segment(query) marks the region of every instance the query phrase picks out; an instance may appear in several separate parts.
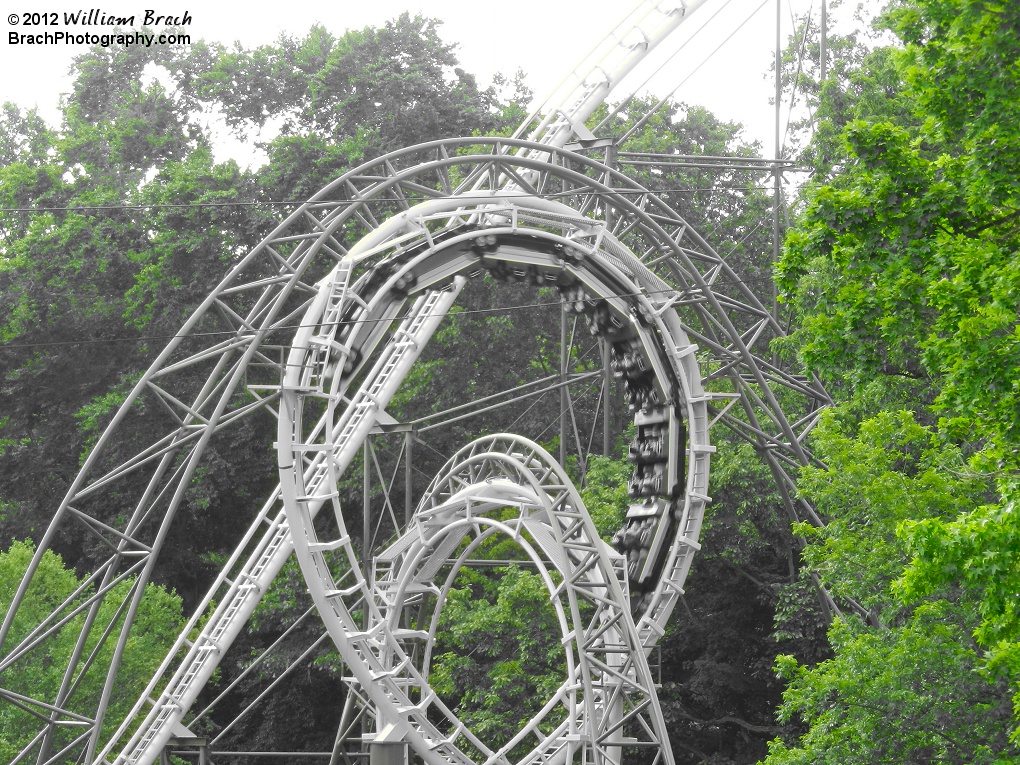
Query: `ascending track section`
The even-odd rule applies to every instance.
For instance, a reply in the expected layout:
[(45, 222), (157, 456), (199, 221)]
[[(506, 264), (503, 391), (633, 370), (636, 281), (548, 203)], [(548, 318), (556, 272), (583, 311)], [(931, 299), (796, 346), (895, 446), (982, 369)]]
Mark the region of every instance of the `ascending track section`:
[[(769, 341), (783, 333), (771, 314), (709, 245), (656, 196), (604, 165), (569, 151), (520, 140), (471, 138), (436, 142), (396, 152), (348, 173), (299, 208), (229, 273), (140, 380), (88, 458), (40, 545), (33, 566), (64, 539), (88, 538), (94, 571), (80, 591), (32, 625), (18, 620), (31, 596), (31, 568), (6, 617), (0, 667), (0, 700), (38, 730), (16, 761), (155, 762), (169, 739), (190, 728), (211, 730), (213, 750), (231, 724), (215, 717), (220, 697), (191, 710), (294, 549), (326, 629), (349, 665), (353, 693), (376, 715), (377, 732), (388, 728), (430, 762), (507, 761), (509, 751), (487, 749), (429, 690), (427, 653), (449, 574), (465, 548), (491, 533), (509, 534), (549, 582), (564, 640), (565, 683), (522, 733), (527, 762), (568, 761), (575, 750), (608, 762), (625, 746), (646, 746), (669, 758), (644, 655), (656, 641), (683, 586), (708, 498), (709, 427), (719, 422), (751, 442), (771, 467), (795, 517), (812, 512), (789, 499), (792, 469), (811, 460), (801, 443), (828, 397), (816, 384), (783, 368), (768, 355)], [(590, 393), (602, 409), (614, 403), (603, 366), (622, 382), (621, 417), (631, 423), (632, 503), (612, 548), (599, 541), (566, 472), (533, 443), (550, 435), (538, 425), (526, 435), (472, 443), (442, 469), (405, 526), (391, 508), (340, 502), (341, 481), (359, 449), (367, 466), (376, 458), (367, 437), (394, 424), (387, 411), (414, 401), (415, 370), (474, 284), (533, 291), (520, 305), (551, 304), (569, 363), (521, 388), (479, 397), (466, 382), (445, 411), (447, 423), (492, 426), (496, 406), (560, 395), (561, 450), (582, 470), (595, 437), (576, 402)], [(212, 470), (244, 469), (229, 463), (231, 438), (258, 417), (273, 418), (280, 486), (243, 521), (249, 525), (148, 686), (124, 696), (145, 582), (158, 581), (169, 540), (185, 538), (201, 553), (202, 538), (189, 538), (181, 510)], [(62, 684), (43, 695), (19, 680), (56, 647), (66, 667)], [(404, 424), (421, 434), (434, 425), (427, 412)], [(496, 346), (483, 362), (497, 367), (513, 356)], [(220, 444), (216, 466), (205, 463), (209, 445)], [(357, 531), (357, 519), (383, 536)], [(320, 638), (295, 661), (314, 655)], [(495, 503), (513, 514), (493, 515)]]

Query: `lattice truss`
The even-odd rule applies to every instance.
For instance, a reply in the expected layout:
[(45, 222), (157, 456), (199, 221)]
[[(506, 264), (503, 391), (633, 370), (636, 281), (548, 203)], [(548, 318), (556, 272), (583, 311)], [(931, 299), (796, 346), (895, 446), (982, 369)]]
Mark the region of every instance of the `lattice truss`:
[[(386, 550), (374, 558), (373, 621), (366, 632), (378, 631), (403, 645), (386, 647), (381, 675), (396, 686), (391, 693), (374, 680), (372, 686), (386, 697), (404, 697), (409, 686), (415, 693), (412, 720), (431, 703), (426, 677), (441, 610), (459, 569), (470, 562), (472, 552), (499, 532), (517, 540), (542, 576), (557, 614), (565, 653), (566, 679), (550, 700), (498, 753), (488, 750), (452, 713), (446, 718), (447, 731), (438, 731), (424, 719), (419, 726), (432, 732), (425, 744), (441, 751), (442, 761), (472, 762), (454, 744), (462, 734), (489, 762), (507, 762), (507, 752), (533, 737), (535, 748), (519, 762), (573, 761), (576, 752), (586, 752), (593, 761), (620, 762), (622, 747), (646, 746), (658, 750), (666, 737), (645, 655), (627, 608), (623, 557), (611, 553), (601, 541), (566, 473), (543, 448), (513, 435), (478, 439), (452, 458), (428, 490), (410, 527)], [(426, 629), (401, 631), (399, 624), (409, 603), (414, 605), (413, 620)], [(389, 714), (399, 717), (403, 709), (396, 704)], [(625, 737), (624, 730), (633, 730), (637, 735)]]
[[(90, 455), (53, 519), (3, 625), (0, 682), (34, 661), (71, 622), (83, 625), (57, 696), (38, 699), (0, 687), (0, 699), (37, 717), (40, 732), (15, 762), (153, 762), (182, 723), (195, 723), (192, 706), (294, 549), (324, 625), (350, 669), (352, 694), (369, 707), (377, 735), (389, 725), (428, 762), (507, 762), (508, 750), (488, 749), (428, 687), (430, 635), (464, 551), (495, 532), (513, 535), (544, 575), (563, 630), (568, 679), (539, 716), (513, 740), (534, 745), (526, 762), (618, 762), (625, 746), (651, 746), (664, 761), (671, 760), (645, 657), (664, 629), (695, 552), (708, 491), (709, 428), (720, 423), (753, 444), (774, 473), (792, 517), (812, 513), (791, 499), (792, 471), (811, 460), (803, 441), (829, 398), (816, 382), (785, 369), (769, 352), (769, 342), (784, 333), (774, 317), (714, 250), (653, 193), (599, 162), (543, 143), (474, 138), (436, 142), (392, 153), (346, 174), (300, 207), (233, 267), (139, 381)], [(480, 441), (450, 460), (406, 527), (393, 518), (393, 538), (371, 564), (359, 554), (336, 488), (421, 352), (468, 282), (484, 275), (550, 287), (574, 318), (584, 318), (627, 387), (638, 433), (629, 527), (640, 541), (617, 539), (622, 555), (599, 540), (564, 470), (531, 441), (507, 436)], [(159, 576), (160, 555), (190, 486), (201, 477), (207, 445), (258, 412), (277, 420), (280, 485), (261, 506), (146, 690), (127, 714), (107, 718), (145, 584)], [(10, 630), (43, 552), (63, 536), (84, 534), (107, 550), (79, 591), (26, 633)], [(551, 390), (591, 381), (591, 376), (566, 372), (553, 381), (539, 381)], [(463, 402), (450, 421), (493, 406), (489, 400)], [(105, 678), (101, 695), (80, 693), (86, 676)], [(498, 506), (519, 511), (511, 521), (495, 521), (488, 512)], [(129, 457), (117, 438), (127, 431), (135, 444)], [(163, 430), (151, 432), (152, 411), (162, 412)], [(497, 403), (520, 401), (523, 394), (510, 390)], [(551, 709), (563, 712), (550, 731)], [(605, 382), (599, 402), (610, 405)]]
[[(413, 742), (418, 753), (428, 762), (511, 762), (507, 754), (523, 742), (534, 746), (519, 762), (572, 762), (581, 754), (585, 761), (621, 762), (623, 747), (653, 747), (659, 757), (670, 758), (659, 749), (666, 738), (663, 721), (654, 700), (654, 687), (623, 588), (623, 557), (608, 554), (565, 471), (539, 446), (518, 436), (500, 435), (479, 439), (454, 456), (427, 492), (411, 526), (374, 560), (374, 586), (367, 596), (369, 620), (361, 630), (339, 604), (332, 607), (352, 667), (364, 668), (359, 687), (383, 717), (401, 726), (401, 736)], [(566, 680), (516, 736), (497, 751), (491, 750), (437, 697), (427, 680), (439, 617), (459, 569), (471, 563), (471, 554), (497, 533), (516, 539), (542, 577), (555, 610), (565, 651)], [(410, 608), (416, 628), (402, 625)], [(326, 599), (338, 604), (341, 593), (332, 591)]]

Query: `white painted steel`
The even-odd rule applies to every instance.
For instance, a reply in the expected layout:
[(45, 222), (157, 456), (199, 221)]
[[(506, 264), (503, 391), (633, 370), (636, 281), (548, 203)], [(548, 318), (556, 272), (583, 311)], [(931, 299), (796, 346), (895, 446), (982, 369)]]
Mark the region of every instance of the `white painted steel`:
[(697, 10), (712, 0), (642, 0), (617, 24), (616, 28), (576, 65), (535, 110), (531, 118), (522, 125), (515, 134), (546, 145), (561, 147), (576, 137), (591, 138), (583, 124), (609, 96), (624, 77)]
[[(584, 122), (610, 94), (617, 83), (707, 0), (643, 0), (570, 73), (544, 101), (536, 113), (540, 118), (537, 126), (531, 128), (532, 118), (522, 125), (517, 134), (530, 129), (529, 140), (560, 148), (579, 132), (585, 136)], [(219, 607), (210, 622), (214, 626), (203, 630), (201, 642), (208, 646), (215, 646), (215, 654), (191, 646), (185, 665), (172, 678), (163, 698), (146, 719), (144, 727), (155, 726), (140, 737), (148, 743), (137, 752), (137, 757), (148, 757), (167, 740), (174, 722), (179, 721), (219, 663), (214, 659), (236, 636), (250, 617), (263, 592), (275, 577), (290, 553), (287, 526), (278, 515), (273, 530), (262, 540), (260, 553), (247, 560), (243, 574), (252, 588), (232, 590), (228, 595), (229, 603)], [(129, 756), (125, 761), (133, 763), (143, 761)], [(514, 189), (516, 183), (508, 180), (504, 185)], [(308, 374), (320, 374), (313, 365)], [(532, 157), (543, 155), (531, 148)]]
[[(178, 498), (190, 481), (204, 445), (213, 433), (252, 411), (275, 405), (283, 395), (278, 386), (248, 385), (256, 403), (236, 408), (230, 401), (253, 367), (272, 362), (267, 340), (302, 318), (292, 303), (315, 289), (302, 278), (306, 270), (319, 276), (323, 259), (365, 263), (384, 256), (398, 239), (405, 244), (426, 236), (422, 220), (446, 221), (454, 228), (472, 220), (510, 231), (536, 226), (599, 254), (603, 267), (642, 282), (659, 337), (685, 339), (663, 343), (661, 368), (673, 369), (688, 401), (699, 404), (689, 415), (692, 446), (682, 531), (670, 553), (667, 579), (637, 627), (643, 644), (651, 645), (661, 632), (690, 562), (707, 494), (708, 426), (722, 421), (756, 444), (785, 487), (793, 485), (786, 468), (809, 460), (802, 441), (827, 398), (817, 384), (776, 367), (757, 351), (782, 332), (766, 309), (747, 291), (720, 300), (711, 286), (719, 278), (741, 291), (740, 281), (682, 219), (638, 187), (596, 163), (552, 149), (549, 164), (525, 156), (546, 147), (507, 140), (471, 138), (407, 149), (349, 174), (305, 204), (235, 268), (200, 307), (130, 395), (70, 491), (39, 550), (38, 557), (61, 525), (72, 522), (82, 502), (116, 488), (121, 477), (143, 468), (153, 472), (147, 497), (168, 491)], [(290, 552), (287, 526), (275, 496), (268, 501), (211, 592), (206, 597), (145, 696), (170, 675), (169, 687), (119, 761), (151, 762), (215, 668)], [(101, 474), (99, 458), (137, 401), (153, 396), (178, 414), (179, 424), (122, 464)], [(307, 374), (289, 390), (309, 390), (331, 402), (328, 412), (305, 435), (334, 439), (339, 391), (325, 389), (328, 333), (310, 335)], [(394, 205), (431, 184), (439, 186), (425, 216), (406, 205), (394, 222), (370, 225), (360, 212), (384, 196)], [(185, 354), (182, 341), (217, 310), (234, 329), (234, 336)], [(699, 355), (719, 360), (733, 386), (728, 393), (707, 393), (700, 389), (691, 338), (701, 346)], [(154, 387), (173, 392), (175, 375), (203, 364), (213, 367), (206, 383), (186, 407)], [(114, 571), (120, 558), (152, 563), (159, 551), (134, 531), (133, 518), (121, 533), (120, 552), (105, 565)], [(336, 316), (351, 275), (337, 271), (330, 287), (317, 288), (320, 315)], [(806, 400), (808, 414), (787, 422), (768, 386), (777, 385)], [(46, 638), (39, 631), (0, 655), (0, 668), (14, 666)], [(337, 233), (356, 219), (369, 238), (348, 254)], [(480, 191), (479, 179), (503, 177), (513, 172), (517, 192)], [(213, 599), (220, 607), (192, 646), (186, 638)], [(110, 760), (115, 741), (130, 730), (132, 713), (93, 761)], [(53, 726), (78, 714), (70, 701), (57, 703)], [(541, 198), (541, 191), (554, 186), (573, 206), (555, 204)], [(585, 210), (614, 210), (613, 226), (588, 218)], [(640, 257), (630, 256), (615, 234), (640, 241)], [(366, 329), (365, 347), (382, 348), (387, 338)], [(628, 187), (626, 196), (591, 179), (611, 176), (613, 185)], [(455, 156), (467, 146), (487, 146), (489, 153)], [(145, 518), (151, 507), (143, 496), (132, 517)], [(588, 286), (598, 286), (583, 268), (572, 272)], [(169, 473), (174, 456), (187, 455), (183, 469)], [(339, 192), (356, 200), (346, 204), (327, 201)], [(159, 522), (164, 529), (173, 521), (174, 503)], [(179, 666), (173, 658), (179, 649), (188, 655)], [(143, 696), (134, 711), (143, 711), (149, 703)], [(398, 310), (388, 303), (377, 310)], [(362, 587), (352, 579), (343, 586)]]
[[(369, 305), (368, 299), (353, 294), (336, 297), (334, 285), (349, 281), (343, 274), (368, 251), (378, 257), (419, 246), (426, 249), (390, 277), (391, 284), (413, 268), (420, 286), (433, 281), (429, 260), (442, 260), (441, 279), (470, 269), (477, 261), (467, 253), (451, 259), (445, 251), (478, 237), (525, 233), (535, 241), (527, 262), (573, 274), (594, 297), (604, 298), (626, 317), (636, 305), (665, 343), (646, 341), (662, 390), (687, 408), (683, 415), (690, 428), (688, 488), (666, 566), (667, 584), (657, 587), (638, 629), (630, 623), (630, 604), (615, 578), (606, 599), (617, 605), (612, 620), (626, 625), (613, 634), (633, 633), (632, 649), (618, 660), (641, 671), (644, 702), (657, 709), (644, 655), (661, 635), (690, 566), (707, 496), (709, 439), (706, 399), (691, 344), (671, 302), (674, 293), (598, 221), (585, 218), (566, 205), (517, 192), (494, 192), (428, 202), (394, 216), (365, 239), (322, 285), (294, 340), (286, 365), (278, 441), (283, 497), (296, 552), (311, 593), (341, 655), (387, 725), (393, 725), (427, 762), (467, 762), (467, 755), (432, 724), (423, 706), (441, 707), (423, 674), (414, 671), (387, 618), (403, 604), (389, 604), (368, 586), (372, 576), (353, 549), (342, 513), (337, 507), (335, 539), (320, 539), (312, 522), (380, 412), (411, 367), (391, 363), (386, 351), (359, 390), (353, 393), (334, 382), (328, 394), (330, 403), (349, 400), (335, 426), (323, 429), (326, 439), (306, 444), (303, 425), (303, 405), (324, 395), (309, 385), (309, 366), (321, 365), (316, 352), (337, 330), (328, 317), (342, 313), (344, 306)], [(590, 729), (610, 714), (604, 705), (613, 694), (596, 692), (590, 677), (591, 666), (581, 662), (584, 711), (571, 713), (572, 727)], [(394, 353), (419, 353), (437, 323), (416, 322), (414, 310), (389, 341)], [(570, 753), (579, 731), (568, 726), (532, 759), (543, 762), (550, 751)], [(452, 730), (493, 761), (500, 761), (449, 710), (442, 708)], [(435, 245), (423, 221), (444, 225), (455, 234), (464, 219), (472, 221), (470, 230)], [(542, 250), (541, 242), (560, 243), (585, 255), (579, 263), (565, 262)], [(605, 547), (592, 530), (588, 553), (610, 571)], [(577, 524), (591, 529), (591, 522), (574, 492), (569, 504)], [(671, 757), (664, 728), (659, 718), (651, 726), (660, 738), (656, 743), (667, 760)], [(313, 471), (304, 469), (304, 454), (331, 455)], [(445, 313), (459, 289), (444, 293), (427, 291), (418, 303), (446, 294)], [(576, 600), (583, 590), (567, 586), (575, 621), (579, 618)], [(606, 755), (594, 735), (587, 742), (602, 763)], [(370, 626), (357, 623), (355, 609), (367, 614)], [(604, 285), (602, 273), (613, 276), (614, 289)], [(580, 656), (598, 648), (579, 643)], [(333, 568), (343, 571), (344, 582), (334, 579)], [(533, 732), (541, 721), (533, 720), (524, 728)], [(354, 326), (348, 336), (357, 336), (361, 326)], [(368, 307), (359, 315), (370, 322)], [(341, 562), (328, 560), (342, 551)], [(569, 487), (555, 485), (566, 496)], [(411, 701), (416, 696), (431, 703)]]

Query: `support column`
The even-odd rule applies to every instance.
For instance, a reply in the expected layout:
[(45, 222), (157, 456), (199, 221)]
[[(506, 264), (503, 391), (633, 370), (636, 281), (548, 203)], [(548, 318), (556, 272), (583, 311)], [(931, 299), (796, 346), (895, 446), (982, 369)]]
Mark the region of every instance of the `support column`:
[(369, 744), (369, 765), (407, 765), (408, 757), (408, 745), (397, 733), (394, 724), (385, 724), (382, 729)]
[(413, 465), (412, 461), (414, 437), (413, 431), (409, 429), (405, 433), (405, 529), (409, 526), (413, 512)]
[(828, 24), (827, 11), (827, 0), (822, 0), (821, 4), (820, 55), (820, 76), (819, 83), (823, 84), (827, 77), (827, 28)]
[(559, 460), (561, 465), (566, 465), (568, 433), (567, 419), (568, 415), (568, 393), (565, 384), (568, 376), (569, 362), (567, 344), (567, 315), (565, 311), (561, 311), (560, 352), (561, 356), (560, 363), (560, 437)]
[[(775, 147), (773, 173), (774, 181), (773, 220), (773, 264), (778, 263), (781, 252), (781, 232), (780, 221), (781, 187), (780, 165), (781, 155), (781, 104), (782, 86), (781, 9), (782, 0), (776, 0), (776, 39), (775, 62)], [(778, 296), (777, 287), (773, 278), (772, 291), (772, 313), (774, 320), (778, 321)]]
[[(603, 384), (603, 456), (610, 457), (612, 449), (610, 442), (610, 387), (612, 378), (610, 345), (607, 339), (599, 338), (602, 346)], [(612, 170), (617, 170), (617, 159), (618, 147), (615, 143), (611, 143), (606, 147), (605, 158), (605, 164)], [(607, 206), (604, 213), (607, 230), (612, 231), (615, 225), (613, 209)], [(613, 178), (612, 173), (606, 173), (604, 182), (611, 187)]]
[(371, 442), (370, 437), (366, 437), (362, 451), (364, 463), (363, 476), (363, 538), (362, 561), (366, 562), (371, 561), (372, 556), (371, 533), (371, 517), (370, 512), (371, 490)]
[(603, 456), (610, 457), (612, 449), (610, 442), (610, 416), (611, 412), (610, 401), (610, 388), (612, 376), (611, 369), (610, 348), (609, 341), (600, 338), (602, 356), (603, 376), (603, 405), (602, 416), (603, 440)]

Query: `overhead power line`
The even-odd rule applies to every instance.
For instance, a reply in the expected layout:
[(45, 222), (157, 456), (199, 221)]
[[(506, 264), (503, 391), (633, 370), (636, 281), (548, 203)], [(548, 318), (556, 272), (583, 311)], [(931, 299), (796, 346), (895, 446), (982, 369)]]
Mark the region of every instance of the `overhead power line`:
[[(597, 124), (592, 132), (596, 133), (631, 104), (637, 96), (640, 91), (647, 87), (650, 81), (667, 67), (671, 65), (674, 61), (685, 49), (687, 43), (683, 43), (666, 59), (647, 76), (641, 84), (633, 89), (631, 93), (612, 109), (610, 113)], [(725, 0), (715, 11), (691, 36), (688, 42), (694, 39), (710, 25), (729, 4), (733, 0)], [(647, 120), (647, 115), (642, 118)], [(678, 89), (674, 88), (673, 93)]]
[[(0, 213), (4, 213), (89, 212), (201, 208), (298, 206), (308, 201), (247, 201), (195, 203), (99, 205), (71, 206), (35, 206), (0, 208)], [(622, 196), (651, 194), (684, 193), (724, 190), (767, 190), (772, 187), (761, 184), (718, 184), (713, 186), (646, 189), (611, 189), (612, 193)], [(535, 196), (547, 199), (555, 199), (589, 193), (584, 188), (572, 191), (543, 193)], [(338, 198), (314, 202), (313, 206), (325, 206), (363, 202), (364, 200)], [(771, 167), (742, 166), (722, 169), (732, 169), (769, 172)], [(688, 162), (685, 166), (701, 169), (711, 169), (720, 168), (718, 164), (697, 165)], [(626, 161), (622, 164), (645, 165), (667, 165), (671, 163), (663, 163), (639, 161)], [(430, 200), (449, 198), (454, 196), (421, 197)], [(378, 202), (394, 202), (393, 198), (379, 198)]]
[[(0, 345), (0, 350), (21, 350), (38, 348), (140, 342), (148, 341), (232, 336), (237, 334), (237, 329), (206, 332), (196, 332), (183, 335), (176, 334), (150, 335), (135, 337), (87, 339), (5, 344)], [(445, 314), (452, 317), (478, 314), (484, 314), (558, 307), (577, 302), (562, 300), (477, 309), (465, 309)], [(677, 292), (680, 290), (654, 290), (640, 293), (616, 293), (602, 296), (606, 298), (625, 298)], [(713, 287), (740, 284), (744, 285), (764, 281), (770, 281), (769, 277), (750, 278), (713, 282)], [(338, 327), (364, 323), (390, 323), (393, 319), (379, 319), (337, 322)], [(310, 325), (296, 324), (273, 327), (271, 331), (292, 330), (319, 326), (318, 324)]]
[[(621, 151), (616, 155), (621, 164), (637, 166), (661, 166), (673, 169), (720, 170), (756, 172), (774, 172), (777, 167), (785, 171), (807, 171), (792, 161), (740, 156), (676, 154), (634, 151)], [(15, 207), (0, 207), (0, 213), (87, 212), (111, 211), (243, 207), (282, 207), (309, 204), (313, 206), (326, 206), (362, 202), (366, 200), (344, 197), (321, 200), (239, 200), (208, 202), (142, 203), (138, 202), (114, 204), (49, 206), (35, 205)], [(753, 190), (771, 188), (766, 186), (752, 184), (734, 185), (721, 183), (704, 187), (638, 188), (613, 188), (612, 193), (624, 196), (650, 193), (677, 193), (723, 189)], [(536, 195), (548, 199), (586, 193), (586, 189), (582, 187), (571, 191), (547, 192)], [(450, 199), (457, 195), (439, 195), (426, 197), (407, 197), (409, 201), (432, 199)], [(393, 202), (391, 197), (379, 197), (379, 202)]]
[(710, 53), (670, 92), (665, 96), (654, 106), (617, 141), (621, 144), (639, 130), (684, 84), (727, 43), (765, 6), (768, 0), (762, 0), (761, 4), (747, 15), (745, 19)]

